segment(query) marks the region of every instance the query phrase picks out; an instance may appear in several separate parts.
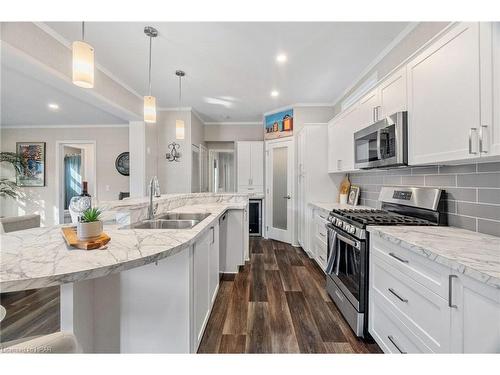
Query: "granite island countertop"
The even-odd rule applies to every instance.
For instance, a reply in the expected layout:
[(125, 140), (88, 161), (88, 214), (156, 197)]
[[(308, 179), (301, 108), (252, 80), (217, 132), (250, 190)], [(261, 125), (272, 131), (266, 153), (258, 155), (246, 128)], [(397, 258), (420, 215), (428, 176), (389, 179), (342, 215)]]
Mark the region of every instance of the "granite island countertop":
[[(219, 195), (201, 193), (163, 196), (157, 201), (170, 212), (211, 213), (209, 216), (191, 229), (164, 229), (160, 230), (134, 229), (121, 229), (125, 223), (104, 224), (104, 230), (112, 239), (104, 249), (90, 251), (74, 249), (67, 246), (61, 233), (62, 225), (30, 229), (1, 235), (0, 264), (0, 292), (8, 292), (46, 287), (100, 277), (147, 264), (174, 255), (192, 245), (203, 232), (225, 212), (230, 209), (245, 209), (248, 203), (248, 196), (234, 194), (221, 199)], [(114, 210), (118, 209), (125, 213), (127, 209), (145, 209), (143, 198), (108, 205), (108, 209)], [(176, 203), (172, 205), (172, 198)], [(199, 202), (206, 199), (206, 203)]]
[(368, 226), (368, 230), (372, 236), (375, 235), (420, 255), (479, 281), (500, 289), (500, 237), (483, 234), (453, 227), (415, 226)]

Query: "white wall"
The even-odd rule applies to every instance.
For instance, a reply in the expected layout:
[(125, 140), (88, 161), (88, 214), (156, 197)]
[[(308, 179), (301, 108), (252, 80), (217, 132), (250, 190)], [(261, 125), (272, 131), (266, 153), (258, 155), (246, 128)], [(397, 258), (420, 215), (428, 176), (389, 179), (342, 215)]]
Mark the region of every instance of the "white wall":
[(101, 126), (82, 127), (22, 128), (0, 128), (1, 142), (1, 151), (16, 152), (16, 142), (22, 141), (46, 142), (46, 187), (19, 188), (26, 194), (25, 198), (16, 202), (10, 199), (1, 199), (2, 215), (9, 216), (36, 213), (41, 215), (41, 221), (43, 226), (53, 225), (58, 223), (56, 212), (56, 141), (70, 141), (83, 140), (96, 141), (97, 175), (97, 199), (102, 201), (109, 200), (116, 200), (120, 191), (129, 191), (129, 177), (123, 176), (116, 171), (115, 166), (116, 157), (122, 152), (129, 151), (129, 134), (127, 124), (120, 127)]
[(209, 125), (205, 125), (205, 141), (209, 142), (222, 141), (262, 141), (264, 138), (264, 128), (262, 124), (255, 125), (221, 124), (211, 124)]
[[(158, 150), (158, 176), (162, 193), (187, 193), (191, 191), (191, 110), (182, 110), (180, 111), (162, 111), (157, 114)], [(180, 144), (181, 159), (177, 162), (170, 162), (166, 160), (165, 155), (169, 152), (168, 145), (173, 142)], [(176, 120), (184, 120), (185, 124), (185, 140), (176, 140), (175, 133), (175, 124)]]

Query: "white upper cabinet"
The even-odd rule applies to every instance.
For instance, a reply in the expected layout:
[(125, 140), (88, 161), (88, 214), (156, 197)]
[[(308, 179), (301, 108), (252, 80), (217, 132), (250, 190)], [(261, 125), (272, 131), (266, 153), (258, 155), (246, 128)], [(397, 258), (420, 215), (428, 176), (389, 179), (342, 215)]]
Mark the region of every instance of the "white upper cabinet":
[[(492, 51), (493, 75), (491, 81), (493, 85), (492, 89), (493, 91), (493, 116), (492, 127), (491, 129), (483, 128), (485, 135), (484, 141), (486, 146), (483, 148), (483, 152), (485, 152), (489, 155), (500, 155), (500, 22), (495, 22), (491, 24), (492, 40), (491, 47), (492, 45)], [(488, 125), (486, 122), (481, 125)], [(486, 29), (486, 31), (486, 37), (488, 34)]]
[(264, 159), (263, 142), (261, 141), (250, 141), (252, 142), (243, 141), (236, 143), (237, 159), (237, 178), (238, 192), (263, 192), (264, 179), (263, 174)]
[(409, 161), (410, 165), (462, 160), (480, 157), (479, 141), (482, 124), (481, 120), (482, 106), (487, 112), (492, 106), (491, 90), (481, 95), (482, 74), (488, 69), (480, 64), (480, 56), (481, 48), (479, 23), (459, 23), (414, 59), (407, 66), (409, 135)]
[(359, 104), (355, 104), (338, 116), (328, 124), (328, 137), (329, 141), (328, 146), (328, 172), (330, 173), (354, 171), (354, 132), (359, 129), (360, 106)]
[(376, 117), (379, 120), (395, 113), (407, 110), (407, 86), (406, 67), (403, 67), (381, 83), (377, 90), (379, 102), (378, 106), (375, 110)]
[(372, 124), (378, 120), (377, 116), (377, 112), (380, 106), (379, 93), (379, 89), (375, 89), (369, 93), (361, 99), (359, 103), (358, 114), (359, 121), (356, 125), (356, 131), (368, 126)]

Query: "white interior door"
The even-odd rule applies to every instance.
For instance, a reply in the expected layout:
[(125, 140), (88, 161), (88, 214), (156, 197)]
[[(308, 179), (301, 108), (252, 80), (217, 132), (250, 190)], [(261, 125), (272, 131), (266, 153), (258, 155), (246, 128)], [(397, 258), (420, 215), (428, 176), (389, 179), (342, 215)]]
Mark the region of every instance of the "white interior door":
[(267, 211), (267, 222), (266, 226), (268, 238), (274, 239), (288, 243), (292, 243), (293, 217), (293, 204), (294, 200), (293, 191), (294, 172), (293, 163), (294, 160), (293, 139), (286, 140), (270, 141), (266, 143), (266, 178), (267, 186), (266, 191)]

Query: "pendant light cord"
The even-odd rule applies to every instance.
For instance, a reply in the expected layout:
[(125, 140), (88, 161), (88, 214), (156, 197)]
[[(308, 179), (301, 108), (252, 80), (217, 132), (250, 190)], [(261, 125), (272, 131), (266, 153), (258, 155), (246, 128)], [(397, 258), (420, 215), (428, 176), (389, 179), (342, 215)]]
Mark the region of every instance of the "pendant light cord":
[(82, 41), (85, 41), (85, 22), (82, 22)]
[(151, 96), (152, 89), (151, 80), (151, 74), (152, 56), (152, 38), (150, 35), (149, 40), (150, 38), (149, 53), (149, 96)]
[(181, 84), (182, 76), (179, 76), (179, 110), (181, 107), (181, 92), (182, 88)]

